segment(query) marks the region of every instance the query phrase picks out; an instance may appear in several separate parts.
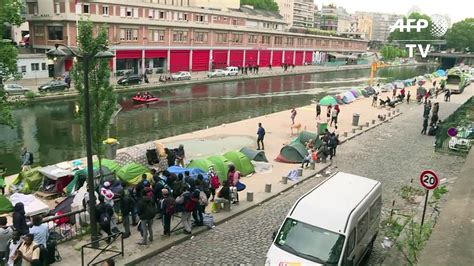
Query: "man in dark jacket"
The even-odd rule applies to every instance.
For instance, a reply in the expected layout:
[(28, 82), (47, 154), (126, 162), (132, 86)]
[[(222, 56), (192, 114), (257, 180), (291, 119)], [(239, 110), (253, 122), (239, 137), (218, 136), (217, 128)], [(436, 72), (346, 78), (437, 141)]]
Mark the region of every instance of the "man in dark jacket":
[(124, 189), (120, 198), (120, 205), (122, 216), (123, 225), (124, 229), (124, 233), (123, 238), (128, 238), (130, 235), (130, 216), (132, 216), (132, 220), (135, 220), (133, 216), (134, 207), (135, 207), (135, 202), (131, 196), (129, 190), (125, 189)]
[(138, 204), (138, 214), (140, 218), (141, 222), (141, 228), (143, 239), (143, 241), (138, 243), (140, 245), (147, 245), (147, 240), (153, 241), (153, 219), (156, 214), (156, 209), (155, 204), (152, 199), (147, 195), (145, 191), (142, 191), (142, 197)]
[(29, 229), (26, 222), (24, 206), (22, 202), (17, 202), (14, 207), (13, 220), (13, 225), (14, 229), (20, 233), (21, 235), (25, 235), (29, 233)]
[[(99, 205), (96, 206), (96, 217), (101, 229), (105, 232), (110, 236), (112, 235), (111, 226), (111, 220), (114, 214), (113, 208), (109, 204), (105, 203), (105, 199), (103, 195), (99, 195)], [(111, 238), (109, 237), (107, 241), (110, 242)]]
[(163, 198), (160, 203), (160, 209), (162, 214), (163, 230), (163, 235), (166, 236), (170, 236), (171, 219), (174, 214), (175, 214), (176, 210), (176, 202), (172, 195), (171, 194), (167, 189), (162, 189), (162, 192)]

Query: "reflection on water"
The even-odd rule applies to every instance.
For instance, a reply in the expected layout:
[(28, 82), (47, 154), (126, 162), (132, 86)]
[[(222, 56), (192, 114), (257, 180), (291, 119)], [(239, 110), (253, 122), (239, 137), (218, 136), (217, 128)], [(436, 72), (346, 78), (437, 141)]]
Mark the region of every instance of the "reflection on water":
[[(118, 98), (124, 109), (118, 115), (116, 124), (111, 128), (111, 136), (117, 137), (123, 147), (193, 131), (204, 128), (289, 109), (294, 106), (308, 105), (312, 99), (318, 99), (328, 94), (346, 90), (354, 86), (365, 86), (370, 76), (370, 69), (358, 70), (270, 78), (221, 83), (203, 84), (164, 89), (152, 90), (152, 93), (162, 98), (162, 102), (146, 105), (135, 105), (129, 100), (135, 93), (122, 93)], [(71, 100), (43, 103), (17, 108), (12, 112), (18, 127), (11, 129), (0, 125), (0, 160), (8, 169), (9, 174), (16, 172), (20, 169), (19, 152), (23, 144), (34, 153), (35, 163), (46, 165), (85, 156), (85, 151), (80, 124), (75, 117), (76, 102)], [(389, 80), (404, 79), (435, 71), (433, 67), (420, 66), (418, 67), (392, 68), (381, 69), (378, 74), (379, 78)]]

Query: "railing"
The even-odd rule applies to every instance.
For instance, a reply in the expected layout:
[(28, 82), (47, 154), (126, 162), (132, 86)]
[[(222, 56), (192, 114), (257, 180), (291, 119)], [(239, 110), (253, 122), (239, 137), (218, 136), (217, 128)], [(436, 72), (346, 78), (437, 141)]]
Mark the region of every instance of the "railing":
[(88, 229), (89, 219), (85, 209), (75, 211), (61, 215), (43, 219), (43, 224), (46, 224), (48, 226), (50, 233), (55, 239), (59, 243), (67, 241), (88, 233)]
[[(96, 265), (100, 264), (109, 259), (111, 259), (121, 255), (123, 258), (124, 252), (123, 237), (121, 232), (108, 236), (107, 236), (87, 244), (81, 247), (81, 266), (88, 265)], [(87, 262), (87, 265), (85, 262), (85, 249), (99, 250), (100, 252)], [(112, 247), (111, 246), (116, 240), (120, 239), (120, 250)], [(101, 242), (106, 242), (108, 244), (103, 247), (99, 247)], [(87, 255), (87, 259), (91, 257), (91, 255)], [(101, 255), (108, 253), (106, 256), (101, 256)], [(106, 240), (112, 239), (109, 241)]]

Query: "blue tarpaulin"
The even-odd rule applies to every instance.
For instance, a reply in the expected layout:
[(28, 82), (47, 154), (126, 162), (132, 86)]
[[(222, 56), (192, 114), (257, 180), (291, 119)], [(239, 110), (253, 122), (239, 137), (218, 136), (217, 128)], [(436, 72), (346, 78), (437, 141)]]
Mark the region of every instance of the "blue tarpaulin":
[(208, 178), (208, 177), (207, 173), (202, 170), (198, 168), (185, 168), (178, 166), (172, 166), (167, 169), (168, 172), (173, 173), (177, 175), (180, 173), (184, 176), (184, 172), (189, 171), (190, 175), (191, 178), (195, 180), (196, 180), (198, 175), (200, 174), (203, 175), (203, 176), (206, 181)]

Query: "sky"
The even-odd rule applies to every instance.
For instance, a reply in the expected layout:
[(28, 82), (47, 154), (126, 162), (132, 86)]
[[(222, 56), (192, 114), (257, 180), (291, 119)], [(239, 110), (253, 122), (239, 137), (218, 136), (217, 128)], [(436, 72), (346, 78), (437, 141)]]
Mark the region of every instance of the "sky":
[(430, 15), (435, 14), (448, 15), (451, 19), (452, 23), (458, 22), (469, 17), (474, 17), (474, 1), (470, 0), (315, 0), (319, 10), (322, 4), (326, 5), (333, 3), (337, 6), (344, 7), (348, 12), (352, 13), (356, 11), (362, 11), (377, 12), (401, 14), (405, 15), (414, 5), (420, 8), (422, 13)]

